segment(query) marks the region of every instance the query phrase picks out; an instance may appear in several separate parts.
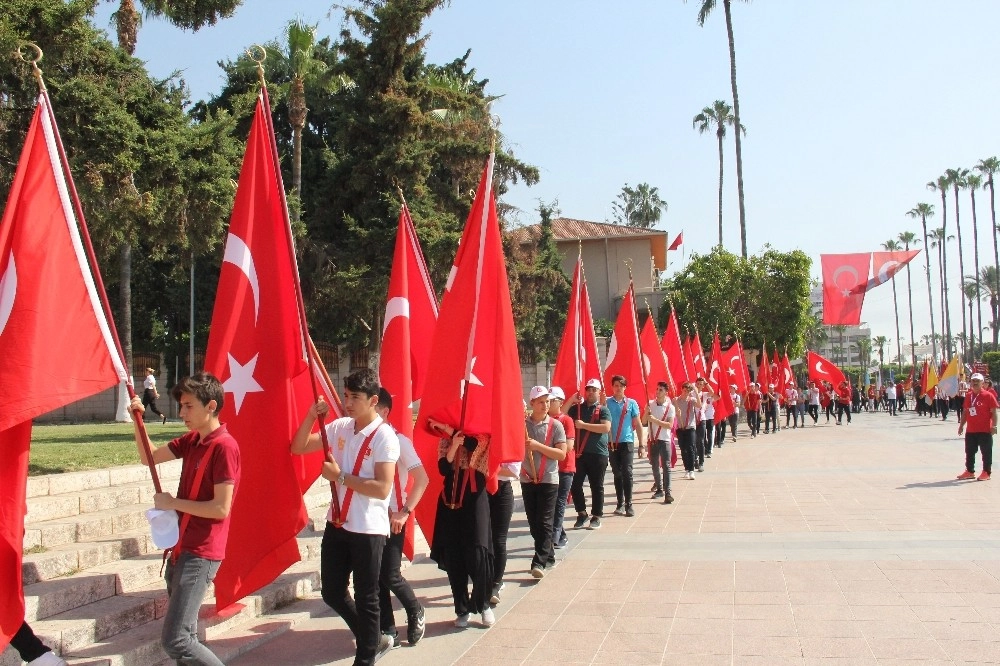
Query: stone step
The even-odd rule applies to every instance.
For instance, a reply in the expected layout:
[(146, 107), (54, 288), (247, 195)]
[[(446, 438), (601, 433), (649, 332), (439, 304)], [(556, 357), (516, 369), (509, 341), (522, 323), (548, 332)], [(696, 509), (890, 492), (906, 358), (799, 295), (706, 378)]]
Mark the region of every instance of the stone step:
[(116, 561), (145, 555), (159, 551), (152, 542), (148, 526), (111, 536), (59, 546), (37, 553), (26, 554), (22, 560), (22, 584), (26, 586), (66, 576), (72, 576), (94, 567)]
[[(143, 465), (131, 465), (104, 469), (35, 476), (27, 478), (27, 496), (29, 500), (40, 497), (76, 493), (81, 491), (142, 482), (152, 484), (149, 469)], [(181, 461), (175, 460), (157, 466), (158, 475), (163, 481), (179, 479), (181, 468)]]

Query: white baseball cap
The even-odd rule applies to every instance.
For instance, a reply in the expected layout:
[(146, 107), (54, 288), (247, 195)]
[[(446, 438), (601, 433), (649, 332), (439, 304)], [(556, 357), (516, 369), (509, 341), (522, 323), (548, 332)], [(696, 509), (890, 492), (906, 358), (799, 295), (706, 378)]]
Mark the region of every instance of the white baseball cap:
[(535, 386), (530, 389), (529, 395), (529, 401), (533, 401), (537, 399), (542, 397), (546, 397), (550, 395), (549, 389), (544, 386)]
[(559, 386), (554, 386), (549, 389), (550, 398), (554, 399), (565, 400), (565, 393)]
[(984, 380), (984, 375), (980, 373), (975, 373), (971, 375), (970, 381), (975, 380)]
[(170, 548), (176, 545), (179, 539), (179, 524), (177, 512), (173, 510), (163, 510), (152, 508), (145, 511), (145, 514), (150, 524), (152, 539), (157, 548), (164, 549)]
[(600, 380), (595, 378), (596, 379), (590, 379), (586, 384), (586, 388), (594, 388), (601, 389), (602, 387)]

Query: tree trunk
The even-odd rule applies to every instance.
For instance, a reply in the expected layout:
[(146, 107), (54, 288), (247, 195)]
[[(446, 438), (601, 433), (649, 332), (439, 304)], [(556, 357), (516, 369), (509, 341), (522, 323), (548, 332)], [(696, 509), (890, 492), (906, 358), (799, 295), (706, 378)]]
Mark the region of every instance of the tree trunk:
[(299, 212), (301, 205), (301, 171), (302, 149), (302, 135), (305, 124), (307, 111), (305, 102), (304, 83), (302, 79), (296, 77), (292, 79), (289, 97), (289, 119), (293, 132), (292, 188), (296, 200), (296, 204), (291, 212), (293, 223), (297, 223), (300, 217)]
[(928, 288), (928, 293), (929, 311), (932, 333), (931, 332), (932, 353), (936, 361), (937, 355), (936, 332), (935, 328), (932, 293), (933, 295), (930, 265), (930, 261), (928, 237), (927, 231), (926, 216), (922, 214), (922, 226), (924, 242), (926, 277)]
[[(909, 311), (909, 320), (911, 336), (911, 365), (916, 366), (915, 345), (916, 347), (913, 315), (912, 292), (912, 281), (909, 263), (908, 261), (907, 266), (908, 305)], [(907, 251), (909, 248), (907, 245)]]
[(941, 192), (942, 204), (943, 236), (941, 240), (941, 261), (943, 300), (943, 306), (942, 323), (945, 335), (944, 344), (945, 357), (949, 359), (952, 355), (952, 331), (950, 317), (949, 290), (947, 282), (945, 278), (947, 274), (947, 254), (946, 250), (947, 234), (947, 219), (946, 190), (942, 189)]
[(742, 256), (745, 260), (748, 256), (747, 247), (747, 237), (745, 213), (743, 174), (741, 136), (740, 138), (741, 119), (736, 77), (736, 69), (735, 50), (731, 12), (731, 0), (724, 0), (724, 6), (729, 47), (731, 70), (731, 85), (733, 96), (735, 146), (736, 152), (736, 165)]
[(902, 357), (900, 335), (898, 311), (897, 288), (896, 290), (895, 276), (893, 276), (892, 281), (896, 331), (897, 337), (897, 367), (900, 372), (902, 371), (901, 362)]
[[(998, 251), (998, 244), (996, 220), (994, 182), (992, 172), (989, 176), (988, 183), (990, 190), (991, 226), (991, 235), (993, 239), (994, 251), (995, 282), (993, 290), (994, 298), (1000, 296), (1000, 251)], [(1000, 336), (1000, 321), (997, 320), (997, 313), (996, 308), (993, 308), (993, 350), (998, 352), (998, 336)]]
[(983, 341), (982, 310), (981, 306), (982, 294), (980, 279), (980, 267), (978, 241), (978, 228), (977, 215), (975, 203), (975, 190), (970, 187), (972, 211), (973, 234), (974, 244), (974, 263), (976, 290), (977, 318), (977, 335), (979, 340), (978, 359), (981, 360), (983, 353)]
[(959, 201), (958, 184), (954, 183), (953, 188), (955, 203), (955, 213), (958, 247), (958, 253), (960, 273), (959, 289), (960, 293), (960, 304), (962, 315), (963, 349), (963, 361), (970, 358), (968, 349), (970, 341), (969, 333), (970, 321), (967, 326), (966, 311), (966, 295), (964, 287), (965, 274), (964, 270), (963, 247), (962, 235), (960, 223), (960, 210)]
[(119, 257), (119, 292), (121, 323), (119, 330), (122, 347), (125, 357), (126, 371), (130, 377), (133, 373), (132, 323), (131, 310), (131, 265), (132, 247), (127, 241), (121, 245)]
[(718, 205), (719, 247), (723, 249), (723, 182), (724, 172), (723, 130), (721, 124), (719, 130), (717, 131), (719, 156), (719, 180)]

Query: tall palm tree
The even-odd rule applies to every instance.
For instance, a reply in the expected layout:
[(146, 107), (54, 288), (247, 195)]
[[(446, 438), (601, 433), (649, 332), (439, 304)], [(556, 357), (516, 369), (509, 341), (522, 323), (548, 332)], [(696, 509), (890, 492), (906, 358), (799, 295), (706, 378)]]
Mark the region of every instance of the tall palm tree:
[[(994, 180), (994, 174), (1000, 171), (1000, 159), (994, 156), (979, 161), (974, 168), (986, 177), (986, 185), (990, 191), (991, 226), (994, 251), (994, 271), (993, 275), (996, 280), (992, 287), (993, 293), (1000, 293), (1000, 249), (998, 249), (997, 227), (995, 201)], [(993, 329), (993, 349), (998, 350), (998, 334), (1000, 330), (994, 324)]]
[[(947, 282), (943, 281), (942, 286), (942, 326), (945, 343), (944, 356), (950, 358), (951, 354), (951, 346), (952, 332), (950, 316), (949, 293)], [(927, 183), (927, 188), (940, 193), (942, 205), (942, 234), (947, 234), (947, 201), (946, 196), (951, 183), (945, 174), (935, 180)], [(942, 275), (947, 275), (947, 254), (942, 243), (940, 247), (941, 254), (940, 261), (942, 268)]]
[[(735, 50), (732, 21), (731, 6), (732, 0), (723, 0), (728, 40), (730, 60), (730, 74), (733, 99), (734, 127), (742, 127), (738, 92), (737, 87)], [(735, 134), (736, 166), (741, 237), (741, 250), (743, 259), (748, 258), (743, 176), (742, 149), (740, 132), (738, 130)], [(707, 18), (717, 6), (717, 0), (702, 0), (698, 15), (698, 25), (703, 27)]]
[[(969, 169), (958, 168), (954, 169), (946, 169), (945, 174), (953, 190), (954, 195), (956, 228), (958, 243), (959, 275), (964, 277), (964, 247), (960, 219), (959, 190), (965, 187), (965, 180), (969, 173)], [(964, 289), (959, 289), (962, 318), (962, 330), (965, 335), (963, 343), (963, 355), (965, 359), (970, 357), (968, 348), (969, 338), (968, 332), (971, 322), (967, 322), (965, 309), (966, 305), (966, 297)]]
[(920, 218), (922, 226), (924, 240), (923, 243), (925, 250), (925, 267), (928, 290), (929, 311), (931, 327), (932, 353), (935, 359), (937, 358), (936, 335), (935, 327), (930, 266), (930, 256), (929, 252), (930, 248), (927, 227), (927, 218), (934, 216), (934, 210), (932, 205), (925, 203), (919, 203), (905, 214), (912, 218)]
[(971, 281), (976, 287), (975, 294), (977, 299), (988, 301), (992, 319), (986, 327), (981, 327), (980, 331), (991, 328), (995, 335), (997, 324), (1000, 320), (1000, 292), (996, 291), (997, 273), (995, 266), (986, 265), (982, 267), (979, 276), (966, 276), (965, 281), (968, 285)]
[(626, 183), (616, 200), (612, 204), (615, 223), (646, 229), (652, 228), (661, 218), (663, 211), (667, 210), (669, 204), (661, 198), (657, 187), (651, 186), (647, 183), (641, 183), (634, 188)]
[(839, 365), (846, 366), (846, 356), (843, 343), (843, 339), (847, 326), (845, 325), (834, 325), (830, 328), (838, 333), (838, 357)]
[[(893, 291), (893, 296), (895, 319), (895, 325), (897, 337), (897, 355), (898, 369), (901, 373), (901, 360), (902, 354), (900, 337), (897, 292), (894, 274), (891, 279)], [(890, 239), (882, 244), (882, 248), (888, 252), (897, 252), (903, 249), (901, 244), (897, 240)]]
[[(947, 241), (954, 240), (954, 235), (946, 236), (943, 227), (931, 230), (929, 235), (931, 248), (937, 249), (938, 254), (939, 274), (939, 279), (941, 283), (941, 298), (942, 308), (944, 308), (946, 303), (947, 286), (945, 278), (945, 259), (946, 255), (945, 250)], [(944, 358), (948, 358), (952, 353), (952, 337), (950, 329), (946, 329), (942, 335), (944, 346), (943, 350)], [(942, 320), (946, 320), (948, 316), (947, 310), (942, 309)]]
[[(723, 247), (723, 201), (724, 153), (723, 148), (727, 125), (731, 127), (734, 126), (735, 118), (732, 112), (732, 108), (723, 100), (716, 100), (712, 105), (704, 107), (702, 111), (693, 118), (693, 127), (697, 128), (701, 135), (714, 129), (718, 142), (719, 168), (718, 211), (719, 239), (719, 248)], [(739, 130), (744, 134), (746, 133), (745, 127), (740, 126)]]
[(980, 291), (977, 275), (963, 276), (962, 288), (968, 304), (970, 328), (968, 339), (968, 343), (971, 347), (973, 355), (975, 352), (975, 344), (978, 336), (981, 344), (981, 331), (978, 335), (972, 330), (973, 324), (973, 303), (981, 301)]
[[(912, 296), (912, 286), (910, 268), (910, 264), (908, 261), (906, 265), (907, 277), (908, 302), (911, 348), (911, 364), (916, 365), (915, 348), (916, 343), (915, 336), (913, 315)], [(912, 232), (907, 231), (898, 233), (897, 240), (902, 243), (904, 251), (909, 251), (912, 245), (916, 245), (920, 243), (919, 238)]]
[(869, 370), (872, 348), (872, 340), (869, 338), (859, 338), (857, 342), (855, 343), (859, 353), (859, 360), (860, 364), (865, 371)]
[(875, 337), (872, 341), (873, 346), (878, 348), (879, 358), (879, 374), (881, 377), (881, 371), (884, 364), (884, 348), (889, 342), (888, 337), (879, 335)]
[[(979, 295), (982, 291), (978, 282), (980, 278), (980, 267), (978, 237), (978, 227), (975, 194), (977, 190), (982, 188), (983, 180), (981, 175), (970, 173), (965, 177), (965, 186), (969, 190), (971, 199), (974, 255), (974, 278), (977, 283), (976, 288), (977, 321), (976, 329), (979, 340), (978, 358), (981, 359), (983, 352), (982, 327), (982, 301)], [(970, 328), (972, 328), (971, 319), (971, 306), (970, 309)]]

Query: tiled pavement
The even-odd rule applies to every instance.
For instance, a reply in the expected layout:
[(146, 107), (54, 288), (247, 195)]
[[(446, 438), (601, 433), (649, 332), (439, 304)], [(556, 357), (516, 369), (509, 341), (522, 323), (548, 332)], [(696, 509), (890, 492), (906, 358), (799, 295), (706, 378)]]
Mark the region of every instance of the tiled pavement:
[[(394, 650), (380, 664), (734, 664), (911, 664), (1000, 663), (1000, 503), (1000, 482), (957, 482), (964, 455), (954, 419), (946, 423), (905, 413), (894, 418), (884, 414), (860, 414), (849, 427), (821, 424), (727, 444), (715, 454), (695, 481), (673, 480), (674, 505), (649, 502), (650, 467), (638, 463), (636, 518), (608, 517), (600, 531), (571, 531), (571, 548), (561, 552), (561, 564), (540, 582), (533, 582), (527, 572), (530, 544), (523, 515), (515, 514), (508, 580), (495, 627), (487, 631), (474, 622), (465, 630), (454, 629), (448, 582), (431, 562), (420, 562), (406, 572), (428, 608), (428, 635), (417, 647)], [(349, 664), (354, 651), (350, 635), (337, 615), (326, 612), (232, 663), (239, 664)]]

